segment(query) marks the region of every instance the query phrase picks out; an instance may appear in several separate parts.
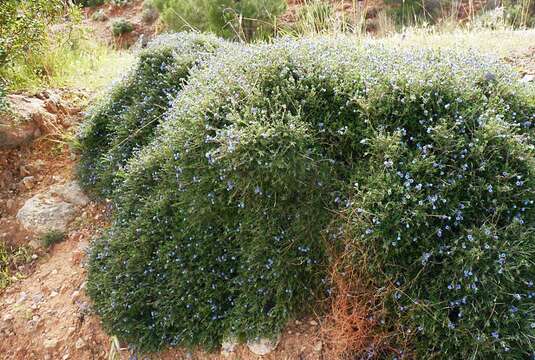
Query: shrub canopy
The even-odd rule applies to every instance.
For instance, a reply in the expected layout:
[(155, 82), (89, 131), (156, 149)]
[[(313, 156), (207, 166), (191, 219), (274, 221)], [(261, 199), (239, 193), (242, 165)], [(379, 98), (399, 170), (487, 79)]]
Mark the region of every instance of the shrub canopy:
[(169, 345), (217, 347), (227, 335), (246, 339), (276, 335), (290, 319), (300, 314), (329, 292), (327, 248), (348, 250), (351, 263), (369, 270), (370, 280), (384, 301), (386, 312), (380, 315), (386, 330), (396, 329), (391, 345), (420, 357), (447, 354), (449, 358), (526, 357), (533, 351), (534, 278), (533, 205), (533, 150), (529, 134), (534, 118), (534, 99), (517, 85), (508, 69), (490, 59), (474, 55), (411, 49), (407, 50), (357, 45), (348, 37), (280, 41), (219, 52), (192, 73), (152, 140), (130, 161), (116, 201), (117, 213), (109, 232), (95, 243), (91, 256), (88, 289), (104, 322), (113, 333), (147, 350)]
[(121, 80), (90, 110), (79, 135), (79, 147), (82, 155), (78, 168), (79, 177), (83, 186), (88, 190), (100, 196), (109, 196), (112, 190), (121, 179), (124, 166), (129, 158), (152, 139), (154, 129), (162, 119), (171, 102), (182, 87), (184, 80), (189, 76), (191, 68), (197, 65), (210, 56), (216, 49), (224, 44), (223, 40), (207, 35), (180, 33), (171, 35), (162, 35), (155, 39), (140, 53), (138, 62), (130, 72)]

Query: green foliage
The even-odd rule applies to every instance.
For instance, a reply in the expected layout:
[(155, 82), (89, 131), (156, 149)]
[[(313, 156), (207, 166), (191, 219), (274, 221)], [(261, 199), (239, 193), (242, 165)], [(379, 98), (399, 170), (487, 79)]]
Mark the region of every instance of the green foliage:
[(124, 34), (132, 32), (134, 30), (134, 26), (132, 23), (125, 19), (118, 19), (113, 22), (112, 27), (112, 32), (113, 36), (117, 37)]
[(0, 81), (0, 114), (1, 114), (7, 110), (9, 106), (9, 105), (6, 98), (6, 93), (3, 85)]
[(55, 231), (49, 231), (42, 235), (41, 239), (41, 243), (46, 247), (51, 247), (51, 246), (64, 240), (65, 239), (65, 235), (63, 232), (54, 230)]
[(0, 242), (0, 293), (20, 276), (17, 272), (18, 267), (31, 262), (32, 258), (31, 259), (32, 252), (30, 248), (26, 246), (22, 246), (14, 249), (2, 242)]
[(62, 0), (29, 0), (25, 1), (11, 0), (5, 0), (0, 3), (0, 66), (4, 66), (9, 63), (24, 56), (31, 49), (38, 48), (46, 37), (47, 27), (51, 23), (64, 13), (64, 6)]
[(333, 22), (335, 15), (335, 8), (331, 3), (318, 0), (306, 1), (298, 10), (296, 22), (292, 26), (293, 30), (298, 34), (317, 34), (333, 30)]
[(450, 0), (445, 1), (437, 0), (423, 1), (425, 0), (385, 0), (385, 4), (389, 6), (389, 12), (392, 16), (397, 24), (403, 26), (409, 26), (418, 25), (423, 22), (430, 23), (434, 23), (448, 15), (452, 5)]
[(133, 70), (118, 84), (91, 110), (80, 132), (79, 145), (82, 154), (78, 169), (79, 176), (84, 187), (99, 196), (111, 196), (111, 189), (115, 188), (121, 180), (121, 176), (128, 159), (152, 139), (154, 130), (164, 117), (165, 112), (189, 75), (191, 69), (214, 52), (218, 48), (223, 45), (223, 41), (211, 36), (182, 33), (173, 35), (162, 35), (149, 44), (148, 48), (142, 51)]
[(179, 31), (195, 29), (202, 31), (208, 31), (227, 38), (239, 38), (247, 41), (267, 36), (273, 31), (275, 18), (286, 10), (286, 1), (282, 0), (159, 0), (152, 0), (152, 2), (160, 12), (162, 19), (170, 29)]
[(535, 1), (531, 0), (507, 0), (503, 2), (503, 9), (505, 18), (508, 24), (509, 24), (515, 28), (535, 27)]
[(83, 7), (95, 7), (103, 4), (106, 3), (106, 0), (73, 0), (73, 2), (74, 4), (79, 5)]
[(421, 358), (445, 355), (452, 359), (525, 358), (533, 353), (534, 275), (534, 165), (530, 133), (535, 112), (533, 95), (517, 84), (508, 69), (488, 59), (467, 54), (355, 45), (353, 40), (339, 37), (310, 40), (283, 40), (270, 45), (245, 46), (222, 52), (194, 70), (149, 144), (130, 159), (121, 184), (116, 187), (116, 215), (108, 234), (94, 243), (90, 261), (88, 292), (109, 331), (148, 351), (171, 345), (217, 347), (227, 335), (245, 339), (278, 334), (288, 321), (307, 309), (327, 290), (327, 247), (348, 250), (350, 265), (369, 270), (370, 283), (378, 289), (377, 301), (385, 305), (384, 328), (394, 332), (390, 345)]

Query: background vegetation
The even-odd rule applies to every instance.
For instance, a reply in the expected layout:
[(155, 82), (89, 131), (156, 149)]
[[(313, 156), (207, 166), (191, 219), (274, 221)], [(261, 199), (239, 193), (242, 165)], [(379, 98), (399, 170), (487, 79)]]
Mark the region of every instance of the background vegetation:
[(286, 8), (286, 0), (219, 0), (215, 1), (203, 0), (152, 0), (152, 4), (160, 11), (162, 19), (170, 29), (177, 31), (191, 30), (208, 31), (227, 38), (236, 38), (247, 41), (268, 36), (272, 33), (276, 25), (276, 17), (282, 14)]

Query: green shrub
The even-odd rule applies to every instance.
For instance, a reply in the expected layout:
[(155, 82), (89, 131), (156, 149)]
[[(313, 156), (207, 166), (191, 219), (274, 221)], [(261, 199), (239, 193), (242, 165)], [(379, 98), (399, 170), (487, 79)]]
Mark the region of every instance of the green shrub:
[[(388, 12), (393, 18), (396, 23), (401, 26), (411, 26), (418, 25), (422, 23), (434, 23), (450, 15), (452, 8), (452, 1), (432, 0), (428, 1), (422, 0), (385, 0), (385, 4), (388, 5)], [(454, 2), (454, 7), (456, 6)]]
[(79, 5), (83, 7), (95, 7), (106, 3), (106, 0), (73, 0), (73, 2), (74, 4)]
[(64, 240), (65, 239), (65, 235), (63, 232), (54, 230), (55, 231), (50, 231), (41, 236), (41, 241), (43, 245), (44, 246), (48, 248), (49, 247)]
[(174, 35), (162, 35), (149, 44), (148, 48), (142, 51), (135, 68), (91, 109), (80, 131), (79, 146), (82, 154), (78, 168), (79, 177), (83, 186), (99, 196), (111, 196), (111, 191), (121, 180), (121, 173), (129, 158), (149, 142), (157, 125), (164, 117), (165, 112), (189, 75), (190, 69), (212, 54), (217, 48), (223, 45), (222, 41), (212, 36), (181, 33)]
[(55, 21), (65, 12), (64, 5), (62, 0), (29, 0), (25, 1), (11, 0), (5, 0), (0, 3), (0, 68), (13, 61), (22, 57), (29, 51), (34, 48), (39, 48), (46, 36), (48, 25)]
[[(142, 349), (151, 350), (170, 345), (216, 347), (228, 335), (244, 339), (277, 335), (291, 318), (309, 310), (328, 288), (326, 247), (349, 250), (352, 265), (369, 268), (371, 282), (379, 289), (378, 302), (385, 302), (384, 329), (395, 332), (391, 345), (419, 358), (444, 354), (453, 359), (501, 357), (515, 359), (531, 356), (534, 306), (532, 280), (534, 275), (533, 208), (533, 148), (527, 135), (534, 119), (534, 100), (513, 79), (507, 68), (476, 55), (357, 46), (350, 38), (285, 41), (222, 52), (194, 71), (156, 135), (129, 163), (122, 185), (117, 188), (116, 215), (108, 234), (94, 243), (90, 261), (88, 291), (107, 329)], [(395, 286), (398, 292), (380, 291)], [(402, 349), (407, 333), (409, 345)]]
[(298, 9), (296, 22), (291, 26), (297, 34), (316, 34), (333, 30), (335, 18), (335, 9), (333, 4), (319, 0), (314, 0), (303, 3), (303, 6)]
[(117, 37), (131, 32), (134, 30), (134, 26), (132, 23), (125, 19), (118, 19), (113, 22), (112, 27), (112, 32), (113, 36)]
[(179, 31), (195, 29), (202, 31), (208, 31), (227, 38), (239, 38), (247, 41), (267, 36), (273, 31), (275, 18), (286, 10), (286, 1), (282, 0), (167, 0), (152, 0), (152, 2), (160, 12), (162, 21), (172, 30)]

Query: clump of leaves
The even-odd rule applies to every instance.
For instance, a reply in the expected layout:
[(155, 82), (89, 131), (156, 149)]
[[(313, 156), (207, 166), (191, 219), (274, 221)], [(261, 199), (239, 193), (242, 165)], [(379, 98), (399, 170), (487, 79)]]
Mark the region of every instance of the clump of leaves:
[[(334, 38), (277, 41), (273, 44), (237, 47), (219, 53), (194, 70), (149, 144), (130, 159), (115, 199), (116, 214), (109, 233), (94, 243), (90, 261), (88, 291), (109, 331), (148, 351), (171, 345), (217, 347), (226, 336), (243, 339), (277, 335), (289, 320), (309, 310), (314, 301), (330, 292), (328, 249), (341, 249), (346, 253), (344, 266), (354, 266), (367, 286), (378, 291), (370, 308), (385, 309), (367, 324), (378, 324), (378, 335), (391, 330), (386, 349), (413, 354), (418, 358), (447, 354), (451, 358), (489, 358), (493, 354), (512, 359), (532, 356), (534, 251), (533, 242), (535, 187), (531, 130), (535, 112), (533, 98), (503, 65), (473, 54), (392, 49), (357, 45), (350, 39)], [(345, 324), (356, 323), (361, 315), (356, 311), (349, 317), (335, 317)]]
[(112, 27), (112, 32), (113, 36), (117, 37), (131, 32), (134, 30), (134, 25), (129, 21), (125, 19), (118, 19), (113, 22)]
[(82, 185), (88, 190), (99, 196), (110, 196), (112, 190), (121, 180), (121, 175), (130, 157), (151, 141), (154, 131), (159, 123), (165, 118), (164, 114), (190, 74), (190, 69), (212, 55), (224, 42), (212, 36), (182, 33), (173, 35), (162, 35), (151, 42), (146, 49), (141, 52), (137, 64), (101, 101), (90, 110), (79, 135), (79, 148), (81, 155), (78, 172)]
[(62, 241), (65, 239), (65, 233), (61, 231), (56, 230), (52, 230), (43, 234), (40, 239), (43, 246), (47, 248), (52, 246), (53, 245)]

